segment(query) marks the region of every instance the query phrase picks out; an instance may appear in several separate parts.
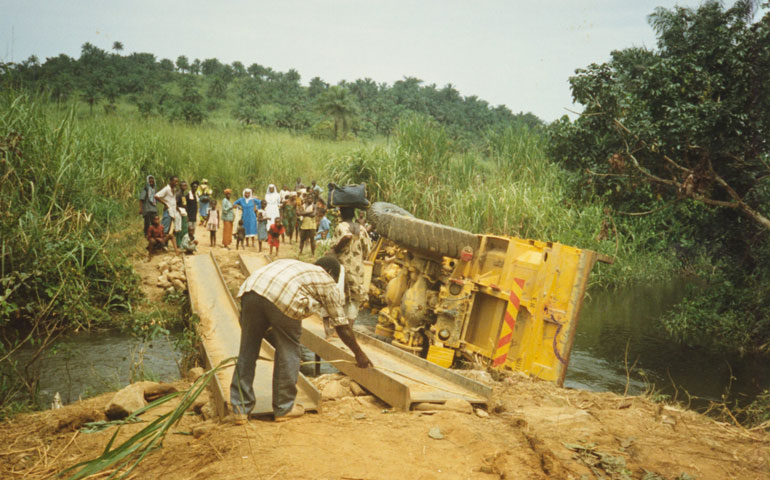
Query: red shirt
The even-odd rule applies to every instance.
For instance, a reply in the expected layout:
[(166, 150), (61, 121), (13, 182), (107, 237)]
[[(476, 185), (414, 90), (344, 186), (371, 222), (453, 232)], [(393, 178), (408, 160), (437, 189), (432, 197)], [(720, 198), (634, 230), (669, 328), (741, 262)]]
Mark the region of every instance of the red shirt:
[(282, 224), (279, 228), (274, 222), (269, 229), (269, 233), (272, 237), (276, 238), (285, 233), (285, 229)]
[(153, 238), (159, 239), (163, 240), (164, 236), (164, 230), (162, 224), (154, 225), (151, 224), (148, 229), (147, 236), (148, 241)]

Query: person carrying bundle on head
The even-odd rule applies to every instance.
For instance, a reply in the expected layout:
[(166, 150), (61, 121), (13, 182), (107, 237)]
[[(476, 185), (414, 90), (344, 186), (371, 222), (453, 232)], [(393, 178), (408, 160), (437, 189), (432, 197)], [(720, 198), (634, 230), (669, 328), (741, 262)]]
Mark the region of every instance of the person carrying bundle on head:
[(335, 228), (331, 240), (332, 250), (344, 269), (345, 273), (344, 283), (345, 289), (345, 309), (346, 315), (351, 325), (356, 321), (361, 303), (366, 301), (368, 292), (364, 290), (364, 260), (368, 255), (372, 246), (368, 233), (356, 220), (356, 208), (367, 208), (369, 203), (366, 197), (364, 185), (353, 185), (341, 188), (330, 183), (329, 200), (329, 207), (339, 207), (340, 215), (340, 221)]

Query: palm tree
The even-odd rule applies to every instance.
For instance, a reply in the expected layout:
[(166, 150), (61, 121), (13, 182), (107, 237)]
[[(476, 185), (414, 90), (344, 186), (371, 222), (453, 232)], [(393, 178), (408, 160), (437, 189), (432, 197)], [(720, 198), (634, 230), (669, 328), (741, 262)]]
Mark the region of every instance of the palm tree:
[(117, 53), (121, 52), (124, 48), (122, 42), (116, 41), (113, 44), (112, 49), (116, 51)]
[(333, 117), (334, 123), (334, 135), (335, 139), (339, 139), (340, 132), (346, 135), (350, 128), (352, 121), (358, 110), (354, 100), (347, 89), (337, 86), (332, 86), (328, 90), (318, 97), (318, 107), (321, 113)]

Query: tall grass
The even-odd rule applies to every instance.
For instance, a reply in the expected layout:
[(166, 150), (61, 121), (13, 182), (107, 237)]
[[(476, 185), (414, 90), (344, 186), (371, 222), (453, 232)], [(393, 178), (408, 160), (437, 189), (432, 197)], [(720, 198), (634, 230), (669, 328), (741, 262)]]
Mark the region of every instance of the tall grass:
[(611, 268), (599, 268), (593, 283), (606, 285), (646, 279), (664, 278), (673, 268), (673, 263), (650, 247), (656, 234), (624, 224), (619, 224), (605, 213), (605, 208), (598, 197), (580, 205), (574, 201), (570, 184), (570, 174), (545, 158), (542, 137), (525, 129), (512, 129), (488, 135), (486, 152), (452, 153), (451, 142), (441, 127), (427, 120), (411, 118), (400, 123), (391, 143), (386, 146), (363, 147), (332, 159), (328, 165), (329, 176), (340, 182), (366, 182), (372, 198), (398, 204), (422, 218), (479, 233), (490, 233), (553, 241), (593, 250), (617, 257), (617, 265)]
[[(128, 262), (108, 241), (118, 219), (125, 218), (124, 204), (108, 193), (114, 180), (112, 167), (102, 144), (78, 127), (71, 109), (52, 114), (50, 105), (25, 95), (3, 92), (0, 96), (0, 195), (0, 332), (0, 404), (5, 404), (21, 392), (34, 396), (37, 386), (30, 366), (60, 334), (68, 330), (89, 328), (106, 323), (113, 312), (129, 311), (138, 294), (138, 282)], [(28, 363), (18, 365), (13, 354), (23, 348), (32, 348)]]
[(128, 115), (97, 115), (80, 118), (79, 123), (86, 136), (92, 140), (94, 148), (106, 159), (104, 185), (112, 197), (127, 200), (135, 197), (137, 188), (148, 174), (155, 175), (159, 186), (173, 174), (189, 182), (207, 178), (219, 194), (226, 188), (232, 188), (236, 195), (245, 187), (253, 188), (256, 195), (261, 196), (267, 189), (268, 184), (275, 183), (279, 188), (284, 183), (293, 187), (298, 176), (307, 184), (314, 179), (320, 180), (326, 158), (340, 154), (358, 143), (323, 141), (279, 131), (240, 127), (211, 125), (193, 126), (181, 123), (172, 123), (157, 117), (142, 119)]

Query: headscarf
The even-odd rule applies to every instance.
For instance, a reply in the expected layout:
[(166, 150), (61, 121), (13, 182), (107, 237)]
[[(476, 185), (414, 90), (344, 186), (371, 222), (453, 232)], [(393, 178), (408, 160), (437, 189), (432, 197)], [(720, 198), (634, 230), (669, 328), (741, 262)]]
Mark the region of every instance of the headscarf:
[(155, 192), (156, 194), (155, 188), (151, 186), (149, 180), (152, 178), (154, 181), (155, 179), (153, 175), (148, 175), (146, 178), (146, 186), (145, 188), (149, 191), (147, 192), (149, 200), (152, 205), (156, 205)]
[[(275, 201), (280, 201), (280, 194), (277, 190), (274, 184), (269, 184), (269, 185), (266, 191), (265, 198), (266, 200), (270, 196), (277, 196), (277, 200)], [(271, 194), (270, 189), (272, 187), (274, 191)]]
[(246, 198), (245, 192), (249, 192), (249, 198), (251, 198), (253, 197), (253, 193), (251, 189), (249, 188), (247, 188), (242, 191), (242, 197), (245, 198)]
[(225, 188), (227, 189), (224, 189), (223, 194), (231, 194), (232, 192), (233, 191), (229, 188)]

